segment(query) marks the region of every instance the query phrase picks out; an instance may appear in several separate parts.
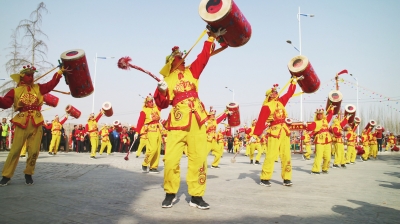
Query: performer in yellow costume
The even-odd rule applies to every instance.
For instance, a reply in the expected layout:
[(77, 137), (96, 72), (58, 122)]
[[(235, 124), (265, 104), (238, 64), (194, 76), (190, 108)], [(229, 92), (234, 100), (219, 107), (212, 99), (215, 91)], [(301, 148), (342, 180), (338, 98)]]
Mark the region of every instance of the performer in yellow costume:
[(302, 156), (304, 160), (310, 160), (311, 152), (312, 154), (311, 147), (311, 137), (308, 131), (304, 130), (303, 129), (302, 138), (303, 142), (305, 145), (305, 151), (306, 151)]
[(324, 109), (317, 109), (314, 120), (315, 121), (309, 124), (305, 123), (306, 129), (309, 131), (313, 131), (315, 148), (316, 154), (315, 153), (314, 163), (310, 174), (320, 174), (321, 170), (321, 163), (323, 163), (322, 168), (322, 174), (328, 174), (329, 167), (331, 156), (331, 144), (332, 140), (331, 135), (329, 132), (329, 123), (332, 118), (335, 106), (329, 107), (327, 112), (328, 114), (326, 117)]
[(100, 150), (99, 154), (102, 155), (102, 152), (103, 154), (105, 148), (107, 147), (107, 155), (109, 155), (111, 154), (111, 150), (112, 146), (109, 137), (109, 135), (112, 129), (109, 129), (109, 126), (106, 124), (105, 123), (101, 129), (100, 128), (99, 134), (101, 138), (101, 143)]
[(164, 189), (166, 193), (165, 199), (162, 203), (162, 208), (168, 208), (172, 207), (173, 201), (179, 189), (180, 183), (180, 168), (179, 163), (182, 156), (182, 152), (187, 146), (188, 166), (187, 178), (188, 192), (192, 197), (188, 205), (202, 209), (209, 209), (209, 204), (204, 201), (202, 197), (205, 192), (207, 175), (206, 172), (207, 156), (209, 151), (206, 149), (207, 137), (205, 123), (208, 117), (203, 104), (198, 97), (199, 78), (209, 59), (214, 49), (214, 40), (217, 36), (225, 34), (226, 30), (220, 30), (215, 33), (210, 32), (208, 40), (204, 42), (202, 51), (191, 65), (186, 68), (182, 52), (180, 52), (179, 47), (174, 47), (171, 54), (166, 59), (166, 64), (160, 72), (165, 80), (160, 81), (154, 95), (156, 105), (163, 109), (173, 105), (166, 123), (166, 128), (168, 131), (168, 141), (165, 158), (164, 177)]
[[(206, 123), (207, 142), (206, 146), (208, 151), (211, 151), (215, 158), (211, 166), (211, 168), (215, 168), (219, 169), (220, 168), (218, 165), (223, 152), (223, 151), (221, 151), (221, 147), (220, 143), (222, 143), (222, 150), (223, 150), (223, 137), (222, 130), (220, 136), (216, 131), (217, 125), (223, 121), (227, 116), (228, 112), (226, 111), (215, 118), (215, 115), (216, 111), (211, 109), (213, 108), (211, 106), (208, 119)], [(220, 137), (221, 140), (218, 140), (217, 137)], [(221, 138), (222, 135), (222, 140)]]
[(54, 74), (52, 79), (48, 82), (43, 84), (35, 84), (33, 76), (36, 71), (35, 67), (29, 65), (23, 67), (19, 74), (14, 74), (10, 77), (18, 84), (15, 88), (6, 93), (5, 97), (0, 97), (0, 108), (7, 109), (13, 106), (14, 111), (18, 112), (11, 121), (15, 127), (13, 143), (4, 165), (2, 173), (3, 178), (0, 182), (0, 186), (4, 186), (8, 184), (13, 175), (19, 160), (22, 147), (26, 141), (27, 146), (28, 156), (26, 163), (26, 167), (24, 171), (25, 177), (25, 183), (32, 186), (33, 182), (32, 176), (34, 173), (36, 162), (39, 154), (43, 129), (42, 130), (43, 118), (41, 111), (41, 107), (43, 104), (43, 95), (54, 89), (59, 82), (65, 68), (62, 68)]
[(390, 150), (388, 149), (393, 149), (396, 145), (396, 139), (393, 133), (391, 132), (389, 135), (386, 147), (386, 151)]
[(369, 139), (370, 139), (369, 143), (370, 149), (370, 157), (375, 158), (373, 159), (377, 159), (378, 147), (377, 139), (376, 136), (376, 132), (370, 132), (369, 135)]
[(258, 151), (256, 158), (256, 160), (255, 165), (259, 165), (260, 164), (259, 161), (261, 160), (261, 156), (266, 153), (267, 147), (267, 139), (265, 135), (266, 134), (262, 134), (260, 137), (259, 141), (260, 143), (260, 148), (259, 150), (256, 148), (258, 148), (258, 146), (253, 147), (256, 149), (257, 149), (258, 150)]
[[(60, 121), (59, 122), (59, 117), (57, 114), (54, 119), (50, 125), (46, 125), (47, 127), (45, 128), (51, 129), (52, 136), (49, 148), (49, 154), (52, 155), (56, 155), (58, 151), (59, 146), (61, 137), (61, 130), (62, 126), (68, 118), (68, 114)], [(53, 152), (54, 149), (54, 154)]]
[[(154, 100), (153, 96), (149, 95), (145, 99), (144, 105), (140, 114), (137, 125), (136, 132), (134, 139), (135, 140), (141, 132), (143, 130), (145, 134), (146, 132), (147, 138), (145, 141), (146, 148), (146, 152), (144, 160), (142, 164), (142, 171), (145, 172), (155, 173), (159, 173), (158, 168), (161, 149), (162, 136), (161, 135), (162, 126), (160, 122), (160, 113), (161, 109), (154, 104)], [(147, 171), (149, 166), (151, 168)]]
[(289, 100), (295, 92), (297, 79), (292, 79), (289, 87), (287, 93), (279, 97), (277, 90), (278, 85), (276, 84), (271, 88), (266, 91), (266, 97), (260, 112), (254, 131), (254, 135), (260, 136), (268, 125), (269, 127), (267, 131), (268, 140), (268, 147), (265, 161), (263, 165), (260, 179), (261, 179), (260, 185), (267, 186), (271, 186), (270, 180), (274, 170), (275, 159), (277, 158), (277, 154), (280, 154), (281, 162), (281, 176), (283, 180), (283, 186), (292, 186), (292, 170), (290, 144), (290, 131), (285, 121), (287, 114), (285, 107)]
[(234, 152), (235, 154), (239, 152), (240, 152), (241, 143), (240, 143), (238, 135), (235, 135), (234, 140), (234, 144), (233, 142), (234, 146)]
[(333, 143), (335, 150), (335, 157), (334, 161), (333, 168), (339, 168), (339, 166), (342, 168), (346, 168), (346, 162), (345, 157), (344, 144), (342, 136), (343, 132), (343, 128), (348, 122), (348, 117), (343, 118), (341, 122), (338, 117), (333, 120), (333, 125), (331, 126), (332, 134), (332, 139), (334, 139)]
[(365, 128), (362, 132), (361, 138), (361, 142), (363, 146), (364, 154), (360, 156), (360, 159), (363, 163), (363, 161), (367, 161), (369, 158), (369, 150), (370, 152), (369, 143), (369, 134), (370, 128), (366, 129)]
[[(260, 137), (254, 134), (255, 124), (256, 126), (257, 119), (254, 119), (252, 122), (251, 127), (245, 130), (245, 133), (248, 134), (249, 138), (249, 143), (248, 141), (249, 147), (249, 152), (250, 164), (253, 164), (253, 161), (255, 150), (257, 150), (257, 153), (260, 154), (260, 158), (261, 156), (261, 148)], [(260, 165), (259, 161), (257, 159), (254, 164), (255, 165)]]
[(353, 129), (350, 125), (346, 128), (347, 134), (346, 133), (347, 144), (346, 163), (350, 164), (354, 164), (357, 154), (357, 150), (356, 152), (355, 146), (357, 138), (357, 134), (355, 132), (358, 126), (356, 123)]
[(90, 114), (88, 121), (85, 127), (86, 133), (87, 134), (89, 134), (91, 146), (91, 153), (90, 158), (92, 159), (96, 159), (96, 154), (99, 143), (98, 132), (98, 122), (104, 113), (103, 109), (101, 109), (101, 110), (97, 116), (95, 118), (95, 114), (93, 113)]
[(221, 129), (217, 132), (216, 137), (216, 147), (213, 154), (214, 154), (215, 157), (213, 162), (211, 168), (214, 168), (219, 169), (220, 167), (218, 166), (221, 158), (223, 154), (224, 146), (224, 136)]

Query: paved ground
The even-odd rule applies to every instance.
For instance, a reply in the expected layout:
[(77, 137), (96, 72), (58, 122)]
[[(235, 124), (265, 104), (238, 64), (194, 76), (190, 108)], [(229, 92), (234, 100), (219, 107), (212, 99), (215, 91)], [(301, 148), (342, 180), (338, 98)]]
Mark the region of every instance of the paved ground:
[[(185, 180), (187, 164), (187, 157), (181, 159), (181, 187), (178, 194), (178, 200), (171, 209), (160, 208), (165, 195), (162, 185), (163, 174), (145, 174), (140, 171), (142, 158), (136, 159), (132, 154), (129, 161), (123, 160), (124, 154), (117, 154), (109, 156), (99, 156), (97, 160), (89, 160), (89, 154), (78, 154), (69, 152), (53, 156), (43, 153), (39, 156), (33, 186), (25, 186), (23, 172), (26, 159), (21, 159), (10, 185), (0, 188), (0, 223), (166, 223), (400, 223), (400, 153), (381, 153), (378, 160), (349, 165), (347, 169), (331, 169), (328, 175), (309, 175), (313, 160), (303, 161), (298, 153), (293, 155), (293, 187), (284, 187), (280, 178), (280, 163), (276, 164), (271, 188), (258, 185), (261, 166), (250, 165), (247, 157), (238, 154), (235, 164), (230, 161), (234, 154), (225, 153), (220, 163), (221, 169), (209, 169), (207, 189), (204, 198), (212, 207), (205, 211), (188, 206), (190, 198), (187, 194), (187, 188)], [(3, 167), (8, 152), (0, 152), (0, 167)], [(212, 162), (214, 156), (209, 156), (207, 161)], [(163, 162), (158, 169), (163, 170)]]

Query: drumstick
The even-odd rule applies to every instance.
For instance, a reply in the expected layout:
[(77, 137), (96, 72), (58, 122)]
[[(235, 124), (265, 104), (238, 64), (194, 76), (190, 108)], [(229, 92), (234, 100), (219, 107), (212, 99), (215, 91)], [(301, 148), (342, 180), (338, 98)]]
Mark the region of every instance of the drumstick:
[(52, 91), (64, 94), (69, 95), (70, 95), (70, 92), (65, 92), (57, 90), (52, 90)]
[(42, 78), (54, 70), (60, 66), (58, 66), (53, 68), (52, 69), (39, 77), (34, 80), (34, 82), (35, 82)]
[(135, 65), (133, 65), (129, 63), (132, 59), (128, 56), (124, 57), (123, 57), (118, 60), (118, 67), (125, 70), (130, 70), (128, 69), (133, 68), (143, 72), (147, 74), (157, 81), (161, 81), (161, 80), (150, 72), (146, 70), (142, 69), (142, 68)]

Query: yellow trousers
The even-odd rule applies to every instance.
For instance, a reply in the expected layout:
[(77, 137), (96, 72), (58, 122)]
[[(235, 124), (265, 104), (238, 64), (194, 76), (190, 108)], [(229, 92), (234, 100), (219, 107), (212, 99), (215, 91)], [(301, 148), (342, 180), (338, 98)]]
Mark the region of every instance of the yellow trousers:
[(186, 180), (187, 180), (188, 190), (189, 195), (194, 196), (203, 196), (206, 188), (207, 156), (209, 152), (206, 147), (207, 138), (206, 131), (206, 127), (203, 125), (199, 126), (194, 114), (192, 114), (192, 121), (190, 127), (183, 130), (169, 130), (168, 136), (167, 152), (164, 157), (165, 161), (164, 170), (164, 189), (166, 193), (175, 194), (178, 192), (180, 185), (180, 161), (182, 156), (182, 152), (187, 148), (188, 164), (188, 168)]
[(364, 154), (361, 156), (364, 161), (367, 160), (368, 160), (369, 156), (369, 154), (370, 150), (369, 145), (363, 145)]
[(349, 145), (347, 147), (346, 159), (346, 163), (354, 163), (357, 155), (357, 150), (356, 152), (355, 146)]
[(54, 149), (54, 154), (57, 154), (60, 142), (61, 136), (58, 134), (53, 134), (52, 137), (51, 142), (49, 148), (49, 152), (53, 152)]
[(370, 145), (370, 152), (371, 150), (370, 155), (374, 158), (378, 157), (377, 156), (378, 150), (378, 145), (376, 144), (372, 145)]
[(239, 145), (234, 145), (234, 153), (237, 153), (239, 151), (240, 147)]
[(281, 159), (281, 176), (283, 180), (291, 180), (292, 178), (291, 152), (290, 147), (290, 137), (283, 134), (281, 134), (279, 138), (268, 137), (268, 144), (266, 156), (265, 161), (263, 165), (260, 180), (271, 180), (274, 169), (275, 159), (277, 158), (277, 154), (279, 154)]
[(309, 143), (305, 143), (305, 149), (306, 153), (305, 151), (304, 156), (306, 159), (310, 159), (311, 153), (312, 153), (311, 148), (311, 144)]
[(140, 138), (140, 142), (138, 148), (136, 152), (136, 156), (139, 157), (142, 152), (142, 151), (144, 147), (144, 145), (145, 147), (146, 145), (146, 151), (147, 149), (146, 143), (147, 145), (147, 137), (146, 139), (142, 138), (141, 140)]
[(161, 151), (161, 132), (159, 131), (156, 131), (152, 132), (148, 132), (147, 134), (146, 147), (146, 151), (144, 160), (142, 164), (142, 166), (150, 167), (150, 169), (157, 169), (159, 164), (159, 160)]
[(20, 156), (26, 156), (26, 141), (23, 146), (21, 151)]
[(331, 155), (334, 156), (336, 152), (336, 142), (333, 142), (332, 140), (331, 147)]
[(26, 143), (26, 147), (28, 152), (28, 157), (26, 161), (26, 167), (24, 173), (29, 175), (33, 175), (34, 173), (36, 163), (40, 150), (42, 135), (43, 131), (41, 126), (35, 128), (29, 120), (27, 127), (23, 129), (17, 126), (15, 128), (14, 137), (12, 145), (9, 153), (3, 167), (2, 176), (9, 178), (12, 178), (18, 163), (20, 156), (20, 154), (24, 144)]
[(261, 156), (264, 152), (264, 150), (261, 144), (262, 143), (254, 143), (254, 147), (253, 145), (254, 148), (253, 153), (256, 149), (257, 151), (256, 161), (260, 161), (261, 160)]
[(216, 143), (216, 148), (213, 152), (213, 154), (215, 157), (213, 163), (212, 161), (212, 166), (214, 166), (214, 167), (219, 165), (220, 159), (221, 159), (224, 146), (223, 143)]
[(101, 144), (100, 150), (99, 154), (102, 155), (103, 152), (106, 147), (107, 147), (107, 154), (109, 155), (111, 154), (111, 150), (112, 146), (110, 140), (106, 140), (108, 141), (102, 141)]
[(322, 171), (328, 171), (331, 158), (331, 144), (329, 143), (327, 144), (317, 144), (315, 145), (316, 149), (316, 155), (315, 153), (314, 163), (312, 168), (312, 172), (321, 172), (321, 163), (323, 163), (322, 166)]
[(338, 142), (334, 143), (335, 152), (334, 156), (335, 154), (334, 164), (337, 165), (344, 165), (346, 163), (344, 149), (344, 144), (341, 142)]
[(250, 153), (250, 146), (252, 143), (247, 142), (246, 146), (246, 150), (245, 154), (247, 157)]
[(92, 147), (91, 150), (91, 157), (94, 156), (92, 157), (96, 156), (97, 148), (98, 148), (99, 140), (98, 136), (92, 136), (90, 137), (91, 147)]

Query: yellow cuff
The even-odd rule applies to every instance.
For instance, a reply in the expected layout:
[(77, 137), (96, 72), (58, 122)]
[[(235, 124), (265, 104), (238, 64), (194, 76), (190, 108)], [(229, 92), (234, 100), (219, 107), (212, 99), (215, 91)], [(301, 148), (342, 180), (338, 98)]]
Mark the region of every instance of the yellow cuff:
[(214, 42), (215, 38), (213, 36), (209, 36), (208, 39), (209, 42)]
[(60, 70), (56, 72), (60, 75), (64, 74), (63, 73), (63, 72), (64, 71)]

